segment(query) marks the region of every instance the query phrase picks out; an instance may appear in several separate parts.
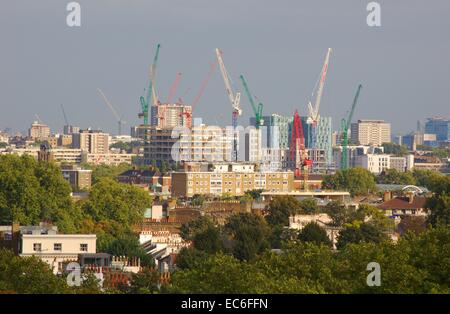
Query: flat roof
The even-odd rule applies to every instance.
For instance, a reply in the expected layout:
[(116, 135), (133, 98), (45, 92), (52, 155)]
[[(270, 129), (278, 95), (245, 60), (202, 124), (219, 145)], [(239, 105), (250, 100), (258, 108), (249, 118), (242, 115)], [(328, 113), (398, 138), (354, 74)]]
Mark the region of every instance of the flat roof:
[(303, 196), (350, 196), (350, 193), (347, 191), (300, 191), (280, 192), (275, 192), (265, 191), (260, 194), (262, 195), (278, 195)]

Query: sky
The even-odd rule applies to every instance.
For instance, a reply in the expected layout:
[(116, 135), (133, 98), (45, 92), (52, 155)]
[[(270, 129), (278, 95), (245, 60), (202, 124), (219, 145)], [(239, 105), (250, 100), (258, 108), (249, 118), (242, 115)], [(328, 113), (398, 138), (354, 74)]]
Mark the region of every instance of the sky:
[[(215, 48), (220, 48), (235, 90), (244, 91), (238, 76), (244, 74), (252, 93), (264, 104), (264, 114), (292, 115), (296, 108), (301, 115), (306, 115), (308, 102), (322, 67), (327, 49), (333, 48), (320, 109), (321, 116), (331, 116), (336, 130), (350, 108), (358, 83), (363, 86), (353, 119), (383, 119), (391, 123), (393, 134), (415, 131), (417, 121), (436, 115), (450, 117), (449, 88), (450, 56), (450, 0), (378, 0), (381, 7), (381, 27), (369, 27), (366, 21), (368, 0), (279, 0), (275, 1), (259, 0), (79, 0), (81, 7), (81, 27), (69, 27), (66, 23), (68, 0), (11, 0), (0, 3), (0, 131), (8, 127), (14, 132), (25, 132), (37, 114), (55, 133), (62, 131), (64, 120), (60, 105), (64, 105), (70, 124), (101, 129), (114, 134), (118, 132), (116, 120), (97, 92), (100, 87), (126, 122), (125, 129), (140, 123), (137, 114), (140, 109), (139, 99), (148, 83), (148, 74), (157, 43), (161, 44), (156, 83), (159, 98), (165, 100), (178, 71), (182, 76), (176, 95), (188, 103), (193, 101), (209, 69), (209, 63), (215, 61)], [(230, 125), (232, 111), (219, 70), (217, 67), (193, 115), (209, 124)], [(253, 110), (243, 92), (241, 102), (244, 113), (239, 119), (240, 124), (247, 125)]]

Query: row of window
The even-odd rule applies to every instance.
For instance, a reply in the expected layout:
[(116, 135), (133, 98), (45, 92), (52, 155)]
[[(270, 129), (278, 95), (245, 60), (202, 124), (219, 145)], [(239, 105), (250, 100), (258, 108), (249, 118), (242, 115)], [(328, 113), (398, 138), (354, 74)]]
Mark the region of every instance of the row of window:
[[(42, 244), (40, 243), (33, 243), (33, 251), (37, 252), (41, 252), (42, 250)], [(80, 251), (85, 252), (89, 251), (88, 250), (88, 244), (84, 243), (80, 244)], [(62, 251), (62, 243), (54, 243), (54, 251)]]

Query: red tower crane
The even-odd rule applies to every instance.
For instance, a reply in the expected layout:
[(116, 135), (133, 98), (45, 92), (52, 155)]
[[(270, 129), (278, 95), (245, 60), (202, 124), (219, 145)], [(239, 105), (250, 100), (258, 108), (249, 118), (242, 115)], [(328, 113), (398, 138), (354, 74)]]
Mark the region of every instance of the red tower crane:
[(308, 159), (307, 152), (305, 148), (305, 143), (302, 122), (297, 110), (294, 113), (293, 124), (291, 136), (290, 150), (291, 160), (294, 162), (295, 176), (299, 176), (303, 173), (303, 186), (306, 191), (308, 188), (307, 184), (308, 178), (309, 168), (312, 164), (312, 160)]

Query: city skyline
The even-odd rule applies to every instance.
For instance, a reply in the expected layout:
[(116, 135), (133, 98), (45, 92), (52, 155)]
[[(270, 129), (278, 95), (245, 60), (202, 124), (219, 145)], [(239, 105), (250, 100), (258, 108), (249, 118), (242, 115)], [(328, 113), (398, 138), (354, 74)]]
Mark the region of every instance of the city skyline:
[[(70, 123), (84, 128), (91, 127), (113, 134), (117, 133), (117, 121), (97, 93), (97, 88), (101, 88), (127, 123), (122, 132), (128, 134), (130, 126), (140, 124), (137, 114), (140, 110), (139, 98), (148, 84), (148, 71), (157, 42), (161, 44), (161, 53), (157, 76), (157, 92), (164, 101), (177, 72), (183, 73), (176, 97), (182, 97), (188, 105), (195, 97), (214, 57), (214, 48), (220, 48), (236, 90), (244, 91), (237, 76), (244, 74), (254, 95), (265, 105), (263, 114), (292, 115), (296, 108), (301, 115), (306, 115), (307, 105), (328, 47), (333, 48), (321, 109), (321, 116), (332, 116), (334, 130), (338, 130), (340, 121), (349, 109), (358, 83), (364, 86), (353, 120), (364, 119), (382, 119), (392, 124), (392, 134), (404, 134), (416, 129), (416, 121), (437, 115), (450, 116), (445, 87), (449, 65), (441, 62), (450, 51), (450, 44), (442, 39), (450, 28), (445, 12), (450, 5), (442, 0), (430, 5), (415, 1), (389, 3), (381, 1), (382, 25), (377, 29), (366, 25), (366, 2), (352, 1), (337, 4), (284, 1), (281, 5), (252, 1), (209, 4), (205, 1), (154, 3), (135, 1), (126, 6), (114, 1), (108, 3), (80, 1), (82, 21), (81, 28), (70, 28), (65, 24), (66, 4), (55, 1), (17, 1), (3, 5), (0, 33), (5, 48), (1, 62), (0, 130), (10, 126), (13, 132), (25, 132), (37, 114), (55, 132), (62, 131), (64, 119), (59, 105), (64, 104)], [(193, 114), (209, 124), (231, 125), (231, 109), (220, 74), (217, 68)], [(239, 119), (239, 124), (248, 126), (252, 111), (247, 99), (243, 96), (242, 105), (244, 113)]]

